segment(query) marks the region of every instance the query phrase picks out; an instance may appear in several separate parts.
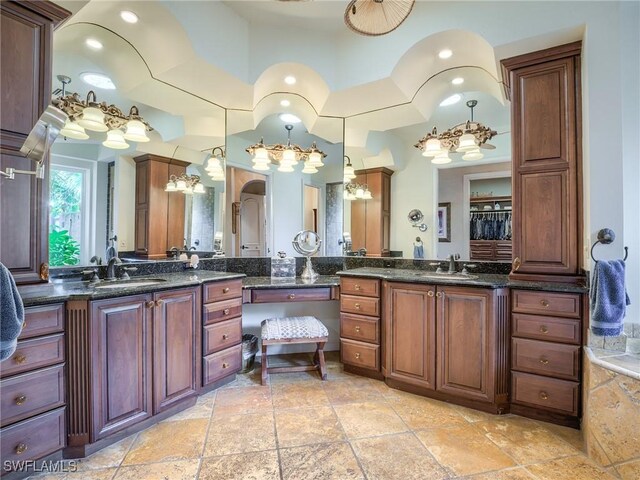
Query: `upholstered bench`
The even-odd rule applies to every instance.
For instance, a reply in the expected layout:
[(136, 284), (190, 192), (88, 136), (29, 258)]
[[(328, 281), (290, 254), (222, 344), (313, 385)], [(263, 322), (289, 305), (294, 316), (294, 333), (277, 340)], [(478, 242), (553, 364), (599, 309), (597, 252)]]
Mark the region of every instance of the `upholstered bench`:
[[(323, 348), (328, 339), (328, 330), (318, 319), (312, 316), (305, 316), (301, 317), (293, 317), (275, 318), (263, 320), (261, 324), (262, 348), (262, 357), (261, 384), (266, 385), (268, 374), (275, 373), (309, 371), (318, 370), (322, 380), (326, 380), (327, 376)], [(268, 345), (285, 344), (298, 344), (301, 343), (316, 343), (316, 349), (312, 365), (277, 367), (268, 367), (267, 352)]]

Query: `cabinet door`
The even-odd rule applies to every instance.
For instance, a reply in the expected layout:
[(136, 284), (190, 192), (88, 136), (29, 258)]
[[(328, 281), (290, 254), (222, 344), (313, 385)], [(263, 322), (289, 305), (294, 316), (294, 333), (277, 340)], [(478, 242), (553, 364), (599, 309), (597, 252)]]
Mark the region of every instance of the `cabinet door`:
[(154, 352), (154, 414), (165, 410), (174, 404), (186, 398), (196, 394), (200, 372), (200, 363), (199, 358), (201, 354), (200, 343), (201, 333), (200, 310), (200, 294), (197, 288), (185, 289), (158, 293), (154, 295), (154, 311), (153, 330)]
[(90, 327), (91, 349), (92, 413), (92, 442), (108, 436), (152, 416), (152, 377), (151, 350), (152, 346), (151, 327), (151, 313), (148, 296), (133, 296), (92, 302)]
[(387, 377), (395, 379), (418, 386), (431, 389), (435, 389), (435, 370), (436, 348), (435, 325), (435, 287), (430, 285), (422, 285), (395, 283), (389, 283), (387, 289), (387, 296), (385, 321), (387, 359), (386, 364)]
[(458, 287), (438, 287), (436, 295), (438, 300), (437, 317), (438, 339), (438, 352), (437, 359), (438, 365), (437, 390), (458, 396), (486, 401), (494, 401), (494, 360), (492, 360), (493, 336), (493, 325), (491, 307), (492, 291), (482, 289)]

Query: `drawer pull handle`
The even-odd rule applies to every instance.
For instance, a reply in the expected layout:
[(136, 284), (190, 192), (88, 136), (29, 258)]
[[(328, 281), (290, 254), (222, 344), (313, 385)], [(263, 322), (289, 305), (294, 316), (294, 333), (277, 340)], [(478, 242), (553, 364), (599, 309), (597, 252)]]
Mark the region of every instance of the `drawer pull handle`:
[(361, 290), (361, 286), (358, 284), (357, 283), (354, 287), (356, 291), (357, 289), (357, 291)]
[(443, 292), (439, 292), (435, 293), (435, 296), (438, 298), (444, 298), (445, 294), (444, 290)]
[(223, 340), (227, 340), (228, 339), (228, 335), (227, 334), (223, 334), (222, 337)]
[(223, 310), (223, 314), (226, 315), (228, 315), (230, 313), (230, 309), (228, 308), (227, 308)]
[(360, 330), (360, 326), (356, 326), (355, 329), (356, 332), (360, 332), (361, 328)]
[(222, 293), (226, 294), (227, 293), (229, 292), (229, 287), (226, 287), (222, 289)]
[(23, 321), (22, 328), (23, 331), (26, 327), (27, 325), (27, 322), (25, 321)]
[(15, 448), (15, 453), (19, 455), (25, 452), (28, 448), (26, 444), (24, 443), (19, 443)]
[(539, 361), (541, 364), (545, 365), (549, 364), (549, 360), (544, 357), (541, 357)]
[(26, 402), (27, 398), (25, 395), (21, 395), (15, 398), (15, 404), (21, 406), (19, 405), (23, 405)]
[(164, 302), (164, 300), (160, 299), (155, 302), (156, 306), (162, 306)]
[(545, 308), (549, 306), (549, 302), (546, 300), (544, 299), (540, 301), (540, 303), (544, 308), (545, 306)]
[(291, 293), (290, 295), (289, 293), (287, 298), (291, 300), (295, 299), (295, 294)]
[(361, 357), (360, 353), (355, 353), (355, 357), (356, 359), (360, 359), (360, 355)]
[(539, 330), (541, 333), (545, 333), (545, 335), (549, 331), (547, 326), (546, 325), (542, 325)]
[(427, 294), (427, 296), (431, 297), (435, 297), (433, 296), (435, 295), (433, 291), (428, 291)]
[(153, 301), (147, 301), (145, 304), (147, 308), (153, 308), (155, 306), (155, 302)]
[(548, 393), (544, 391), (541, 391), (539, 394), (540, 398), (543, 400), (547, 400), (549, 397)]
[(223, 363), (222, 366), (223, 369), (225, 369), (229, 367), (229, 364), (227, 363)]
[(357, 303), (354, 305), (355, 309), (360, 310), (361, 306), (359, 303)]
[(18, 353), (14, 358), (15, 363), (20, 364), (21, 364), (25, 363), (26, 359), (27, 359), (25, 355), (21, 353)]

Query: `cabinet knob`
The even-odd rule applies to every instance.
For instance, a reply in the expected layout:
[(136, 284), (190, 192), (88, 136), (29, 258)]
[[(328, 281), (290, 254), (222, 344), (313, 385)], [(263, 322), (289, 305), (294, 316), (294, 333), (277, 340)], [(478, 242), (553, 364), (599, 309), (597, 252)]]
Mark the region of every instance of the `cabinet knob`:
[(355, 357), (356, 359), (360, 359), (361, 355), (360, 353), (355, 353)]
[(427, 294), (427, 296), (431, 297), (435, 297), (433, 296), (435, 295), (433, 291), (428, 291)]
[(550, 362), (549, 361), (548, 359), (544, 357), (540, 357), (539, 362), (544, 365), (546, 365)]
[(545, 333), (545, 335), (549, 331), (547, 326), (545, 325), (541, 325), (539, 329), (539, 330), (541, 333)]
[(25, 355), (21, 353), (18, 353), (14, 358), (14, 362), (18, 364), (24, 364), (27, 359)]
[(147, 308), (153, 308), (155, 306), (155, 302), (153, 301), (147, 301), (145, 305), (146, 305)]
[(361, 290), (361, 286), (358, 284), (357, 284), (354, 286), (355, 290), (359, 290), (357, 291)]
[(26, 320), (25, 322), (24, 320), (21, 328), (21, 330), (24, 330), (26, 328), (27, 324)]
[(287, 298), (291, 300), (295, 299), (295, 294), (291, 293), (292, 294), (288, 294)]
[(437, 292), (436, 291), (435, 296), (438, 298), (444, 298), (445, 292)]
[(15, 404), (18, 405), (22, 405), (26, 402), (27, 398), (25, 395), (19, 395), (19, 396), (15, 398)]
[(548, 393), (544, 391), (540, 391), (539, 396), (542, 400), (547, 400), (549, 397)]
[(545, 308), (549, 306), (549, 302), (545, 299), (544, 299), (540, 301), (540, 303), (544, 308), (545, 306)]
[(228, 335), (227, 334), (223, 334), (222, 337), (223, 340), (227, 340), (228, 339)]
[(229, 364), (227, 363), (223, 363), (222, 366), (223, 369), (225, 369), (229, 367)]
[(359, 303), (357, 303), (354, 305), (355, 309), (360, 310), (361, 306)]
[(356, 326), (355, 328), (355, 332), (360, 332), (361, 328), (360, 330), (360, 326)]
[(512, 263), (512, 267), (514, 272), (518, 270), (520, 268), (521, 264), (521, 260), (519, 257), (515, 257)]
[(223, 314), (226, 315), (228, 315), (230, 313), (230, 309), (228, 308), (227, 308), (223, 310)]
[(226, 293), (225, 294), (229, 292), (229, 287), (226, 287), (222, 289), (222, 293)]
[(160, 299), (155, 302), (156, 307), (157, 306), (162, 306), (164, 302), (164, 300)]
[(28, 448), (26, 444), (24, 443), (19, 443), (15, 448), (15, 453), (19, 455), (25, 452)]

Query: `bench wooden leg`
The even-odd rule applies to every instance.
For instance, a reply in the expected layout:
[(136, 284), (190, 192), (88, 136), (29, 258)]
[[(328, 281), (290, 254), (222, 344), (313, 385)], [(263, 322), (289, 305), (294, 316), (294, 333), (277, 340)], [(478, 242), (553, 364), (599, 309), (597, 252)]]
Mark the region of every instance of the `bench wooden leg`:
[(261, 370), (261, 385), (264, 386), (267, 384), (268, 373), (267, 356), (267, 345), (263, 344), (262, 347)]
[(316, 352), (314, 356), (314, 360), (317, 359), (319, 363), (319, 367), (320, 375), (322, 380), (327, 380), (327, 376), (326, 367), (323, 349), (326, 342), (317, 342), (317, 348)]

